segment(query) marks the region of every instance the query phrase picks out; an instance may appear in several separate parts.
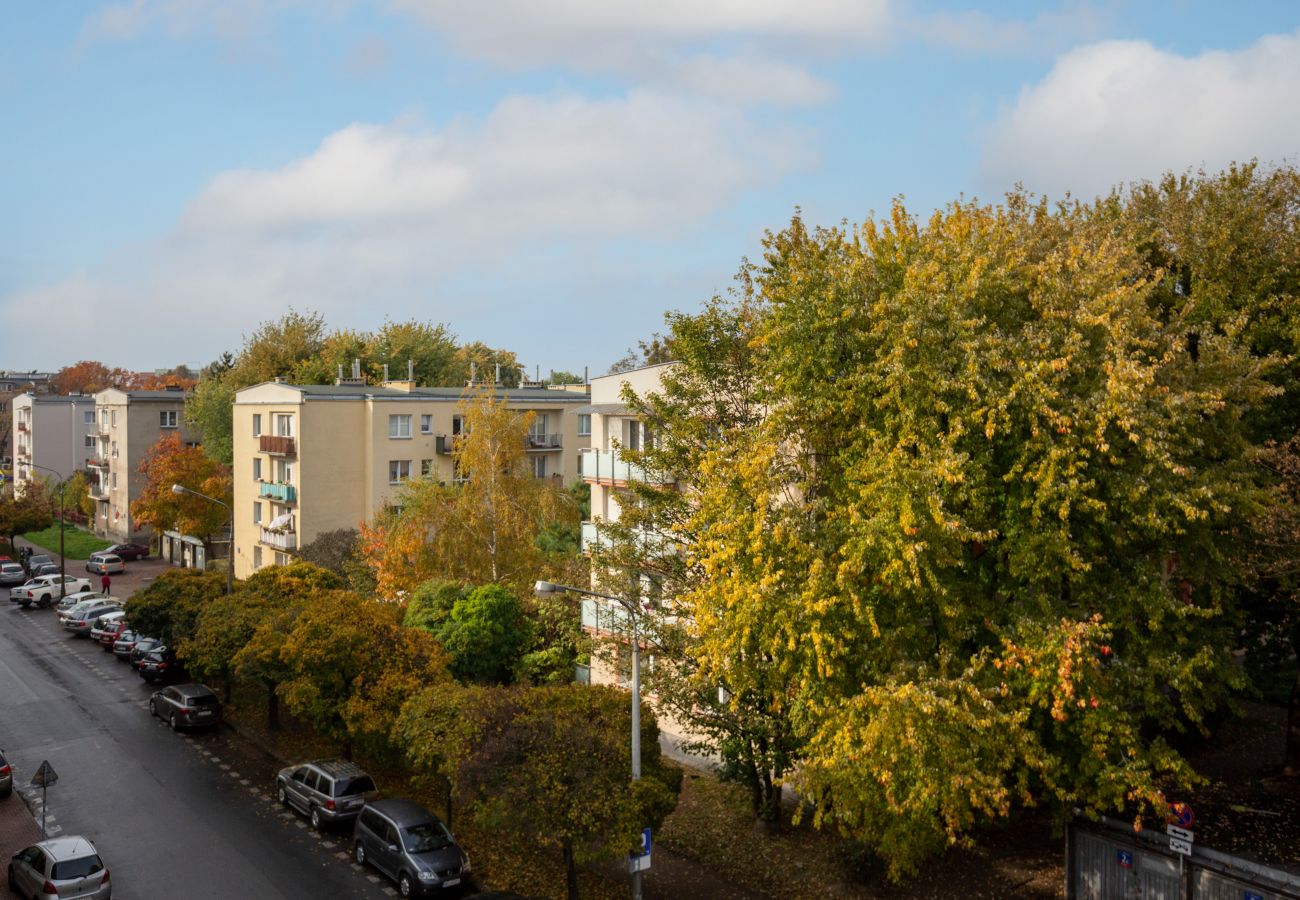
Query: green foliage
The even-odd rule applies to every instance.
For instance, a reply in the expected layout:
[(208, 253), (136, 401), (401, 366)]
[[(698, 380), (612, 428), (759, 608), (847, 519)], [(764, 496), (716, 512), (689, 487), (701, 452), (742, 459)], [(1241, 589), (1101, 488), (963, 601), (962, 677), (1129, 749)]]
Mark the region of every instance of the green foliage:
[(452, 609), (457, 602), (465, 598), (469, 592), (469, 588), (454, 582), (431, 579), (419, 585), (412, 593), (408, 600), (403, 623), (409, 627), (420, 628), (435, 634), (450, 620)]
[(516, 680), (534, 685), (551, 684), (565, 684), (574, 680), (575, 665), (589, 661), (591, 649), (591, 639), (583, 630), (581, 624), (580, 601), (574, 595), (563, 593), (534, 599), (525, 607), (530, 623), (531, 640), (516, 666)]
[(436, 635), (451, 656), (451, 670), (459, 680), (488, 684), (506, 684), (513, 680), (515, 668), (530, 637), (530, 629), (518, 599), (511, 590), (500, 585), (483, 585), (454, 603), (449, 616), (438, 628)]
[(348, 576), (349, 564), (356, 556), (358, 549), (359, 532), (354, 528), (342, 528), (320, 534), (309, 543), (301, 547), (296, 555), (299, 560), (311, 563), (346, 578)]
[(225, 592), (225, 577), (219, 573), (188, 569), (172, 569), (165, 571), (129, 599), (125, 607), (127, 616), (136, 630), (159, 639), (171, 647), (181, 647), (194, 637), (200, 614), (208, 605)]
[(11, 489), (6, 489), (0, 500), (0, 532), (12, 546), (15, 535), (37, 532), (50, 527), (54, 521), (54, 508), (48, 487), (43, 480), (33, 479), (26, 484), (25, 489), (20, 497), (15, 497)]
[(226, 466), (233, 465), (233, 407), (235, 386), (223, 376), (206, 376), (202, 378), (186, 399), (184, 412), (186, 421), (203, 435), (202, 449), (211, 459)]
[[(64, 523), (62, 537), (64, 554), (68, 560), (86, 560), (93, 553), (107, 548), (112, 543), (98, 537), (84, 529), (68, 523)], [(60, 548), (60, 523), (55, 521), (49, 526), (38, 531), (30, 531), (23, 534), (25, 539), (57, 555)]]

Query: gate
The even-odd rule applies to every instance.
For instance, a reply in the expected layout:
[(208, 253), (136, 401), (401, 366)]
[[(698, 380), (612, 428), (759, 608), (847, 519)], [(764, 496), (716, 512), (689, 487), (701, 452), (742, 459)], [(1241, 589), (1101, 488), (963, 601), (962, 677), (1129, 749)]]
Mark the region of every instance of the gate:
[(1253, 862), (1193, 845), (1189, 855), (1173, 851), (1168, 835), (1151, 831), (1135, 832), (1131, 825), (1104, 818), (1097, 822), (1073, 821), (1067, 828), (1066, 855), (1066, 900), (1300, 900), (1300, 876)]

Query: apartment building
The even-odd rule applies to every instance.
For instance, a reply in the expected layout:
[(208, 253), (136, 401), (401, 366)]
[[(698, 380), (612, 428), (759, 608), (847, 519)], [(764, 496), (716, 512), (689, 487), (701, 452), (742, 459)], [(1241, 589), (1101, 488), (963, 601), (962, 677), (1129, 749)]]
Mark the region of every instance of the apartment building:
[(86, 467), (87, 458), (93, 456), (96, 438), (95, 417), (95, 399), (91, 396), (78, 395), (64, 396), (49, 394), (22, 393), (12, 399), (12, 430), (15, 456), (14, 475), (16, 493), (20, 496), (32, 479), (51, 477), (61, 481)]
[[(454, 482), (453, 447), (465, 428), (462, 415), (466, 389), (417, 387), (413, 381), (387, 381), (378, 387), (343, 378), (336, 385), (295, 385), (271, 381), (236, 392), (233, 423), (234, 530), (235, 575), (244, 578), (266, 565), (287, 563), (292, 553), (320, 534), (341, 528), (354, 528), (386, 505), (401, 482), (418, 476)], [(568, 484), (578, 479), (578, 452), (588, 444), (587, 419), (572, 414), (575, 408), (589, 404), (587, 392), (524, 388), (485, 388), (511, 409), (535, 413), (525, 448), (534, 475)]]
[(12, 412), (12, 402), (18, 395), (26, 393), (37, 394), (50, 393), (53, 389), (51, 383), (52, 373), (0, 371), (0, 464), (9, 465), (14, 459), (14, 450), (13, 435), (16, 434)]
[(148, 391), (126, 391), (109, 387), (95, 394), (96, 447), (87, 464), (92, 474), (90, 494), (98, 503), (93, 528), (97, 534), (116, 541), (145, 541), (153, 538), (152, 528), (138, 528), (131, 515), (131, 505), (144, 489), (147, 479), (139, 471), (140, 463), (163, 435), (179, 434), (184, 443), (198, 443), (200, 437), (184, 423), (184, 404), (188, 393), (179, 389)]

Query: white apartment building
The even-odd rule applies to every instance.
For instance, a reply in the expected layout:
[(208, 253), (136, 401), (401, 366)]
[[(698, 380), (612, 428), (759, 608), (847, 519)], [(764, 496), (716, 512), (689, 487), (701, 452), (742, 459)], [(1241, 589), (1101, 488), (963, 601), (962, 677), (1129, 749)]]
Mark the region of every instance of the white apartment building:
[(92, 396), (76, 395), (64, 396), (45, 394), (24, 393), (12, 398), (12, 431), (14, 442), (14, 466), (15, 492), (20, 496), (31, 480), (49, 477), (61, 482), (86, 467), (88, 459), (94, 455), (95, 437), (95, 400)]

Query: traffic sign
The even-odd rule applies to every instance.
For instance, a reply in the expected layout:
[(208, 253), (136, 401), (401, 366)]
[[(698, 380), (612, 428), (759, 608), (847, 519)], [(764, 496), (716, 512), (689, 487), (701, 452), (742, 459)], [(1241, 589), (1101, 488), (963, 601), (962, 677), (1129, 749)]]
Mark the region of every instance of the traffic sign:
[(652, 833), (651, 828), (645, 827), (641, 836), (641, 846), (640, 851), (629, 854), (629, 871), (633, 873), (650, 869), (651, 865)]
[(57, 782), (58, 778), (57, 774), (48, 761), (43, 761), (31, 780), (32, 785), (47, 787), (52, 786)]
[(1176, 838), (1190, 843), (1194, 841), (1194, 832), (1186, 829), (1180, 828), (1174, 825), (1167, 825), (1166, 830), (1168, 835), (1172, 838)]
[(1177, 838), (1171, 837), (1169, 843), (1171, 851), (1188, 856), (1192, 855), (1192, 843)]
[(1194, 813), (1189, 804), (1182, 802), (1178, 802), (1169, 805), (1169, 817), (1168, 821), (1184, 829), (1191, 829), (1194, 823)]

